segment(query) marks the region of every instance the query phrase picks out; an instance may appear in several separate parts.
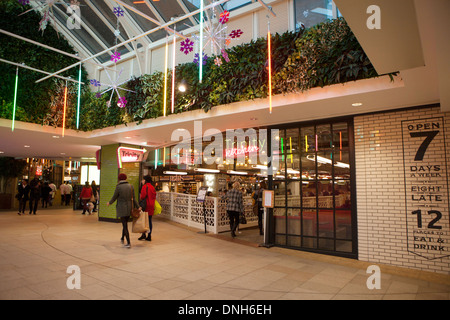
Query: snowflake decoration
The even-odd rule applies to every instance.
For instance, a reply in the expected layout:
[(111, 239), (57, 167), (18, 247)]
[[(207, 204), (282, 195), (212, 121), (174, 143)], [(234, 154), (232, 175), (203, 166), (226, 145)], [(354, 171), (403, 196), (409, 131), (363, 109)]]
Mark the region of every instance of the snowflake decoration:
[(114, 7), (113, 12), (114, 10), (114, 14), (118, 17), (122, 17), (121, 16), (123, 17), (125, 12), (124, 11), (119, 5), (118, 7)]
[(121, 59), (121, 55), (120, 52), (115, 51), (111, 56), (111, 61), (113, 61), (115, 63)]
[[(199, 66), (199, 53), (197, 53), (196, 52), (195, 57), (193, 62), (198, 66)], [(206, 65), (208, 57), (204, 52), (203, 54), (202, 65)]]
[(118, 99), (117, 107), (118, 106), (120, 108), (125, 108), (127, 104), (127, 101), (125, 97), (122, 97)]
[(226, 62), (229, 62), (230, 60), (227, 52), (223, 49), (221, 51), (222, 55)]
[[(205, 21), (204, 26), (205, 24), (203, 40), (204, 44), (202, 52), (209, 44), (211, 48), (211, 52), (215, 54), (219, 51), (224, 47), (224, 43), (227, 37), (226, 32), (227, 26), (220, 23), (214, 25), (212, 21), (214, 19), (210, 19), (207, 21)], [(200, 39), (197, 35), (195, 38)]]
[(230, 37), (234, 39), (234, 38), (238, 38), (244, 33), (240, 30), (242, 29), (236, 29), (238, 30), (233, 30), (229, 35)]
[(185, 53), (187, 55), (189, 53), (193, 51), (194, 42), (192, 41), (188, 38), (184, 39), (186, 40), (181, 41), (181, 44), (180, 51)]
[(108, 71), (108, 69), (105, 69), (106, 74), (110, 80), (110, 84), (106, 84), (99, 82), (99, 84), (105, 86), (109, 87), (109, 88), (102, 92), (97, 93), (96, 96), (97, 98), (101, 98), (102, 95), (110, 91), (112, 91), (109, 101), (106, 103), (109, 108), (111, 106), (111, 102), (114, 95), (114, 93), (116, 93), (118, 97), (118, 106), (121, 108), (125, 107), (127, 103), (125, 97), (121, 97), (120, 92), (119, 94), (119, 89), (126, 91), (135, 93), (135, 91), (129, 90), (122, 87), (120, 86), (131, 80), (129, 79), (123, 82), (119, 82), (119, 80), (123, 71), (123, 67), (114, 81), (112, 79)]
[(222, 24), (224, 24), (229, 21), (229, 18), (230, 12), (225, 10), (225, 11), (220, 14), (219, 22)]
[(90, 81), (91, 82), (89, 83), (95, 87), (97, 87), (101, 86), (100, 82), (95, 79), (91, 79)]
[[(42, 15), (42, 18), (39, 23), (39, 31), (40, 31), (44, 32), (51, 18), (55, 21), (56, 21), (55, 16), (53, 10), (53, 6), (56, 4), (61, 4), (66, 5), (66, 3), (55, 0), (41, 0), (37, 1), (42, 3), (41, 4), (22, 13), (19, 16), (27, 13), (33, 10), (40, 11), (41, 11)], [(29, 4), (29, 0), (19, 0), (19, 3), (23, 5)], [(55, 22), (55, 28), (58, 32), (57, 28), (57, 25)]]
[(216, 57), (214, 60), (215, 65), (219, 67), (223, 64), (221, 63), (223, 63), (221, 58), (220, 57)]

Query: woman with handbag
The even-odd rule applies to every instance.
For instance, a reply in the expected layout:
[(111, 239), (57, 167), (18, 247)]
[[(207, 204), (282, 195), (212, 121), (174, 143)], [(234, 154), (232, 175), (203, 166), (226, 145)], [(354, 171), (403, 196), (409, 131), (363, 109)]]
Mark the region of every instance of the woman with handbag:
[(119, 182), (116, 186), (114, 194), (110, 201), (106, 204), (108, 206), (113, 203), (117, 200), (116, 208), (116, 212), (117, 216), (121, 220), (122, 224), (122, 234), (121, 241), (123, 244), (126, 237), (127, 243), (124, 247), (129, 248), (131, 247), (129, 234), (128, 227), (128, 221), (132, 211), (133, 207), (141, 209), (137, 201), (134, 196), (134, 190), (133, 186), (128, 183), (126, 174), (122, 173), (118, 177)]
[(83, 210), (82, 214), (84, 215), (86, 212), (87, 211), (89, 212), (88, 202), (90, 202), (93, 194), (92, 189), (90, 186), (88, 181), (86, 181), (84, 185), (80, 194), (81, 205), (82, 205)]
[(144, 232), (138, 240), (142, 240), (151, 241), (152, 225), (152, 216), (154, 215), (156, 195), (156, 189), (152, 186), (151, 181), (151, 176), (144, 176), (145, 184), (141, 187), (140, 200), (139, 204), (143, 211), (148, 214), (149, 222), (149, 228), (148, 235)]

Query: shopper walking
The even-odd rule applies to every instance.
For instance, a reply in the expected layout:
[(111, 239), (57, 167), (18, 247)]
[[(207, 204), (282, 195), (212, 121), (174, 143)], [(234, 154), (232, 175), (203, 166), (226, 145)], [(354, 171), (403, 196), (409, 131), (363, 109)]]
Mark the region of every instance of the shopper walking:
[[(66, 190), (65, 199), (65, 205), (68, 206), (70, 205), (71, 198), (72, 196), (73, 188), (71, 184), (72, 183), (66, 182), (66, 187), (65, 192)], [(75, 199), (74, 200), (75, 202)]]
[(90, 186), (88, 181), (86, 181), (85, 184), (82, 189), (80, 196), (81, 203), (83, 210), (82, 214), (84, 215), (88, 209), (89, 214), (91, 214), (91, 212), (88, 207), (88, 202), (90, 202), (92, 197), (93, 193), (91, 186)]
[(91, 198), (94, 206), (92, 212), (96, 212), (98, 199), (99, 197), (98, 198), (99, 193), (98, 192), (98, 188), (95, 181), (93, 180), (91, 183), (91, 185), (93, 197)]
[(19, 210), (18, 215), (25, 214), (25, 212), (26, 204), (29, 199), (30, 187), (28, 184), (28, 180), (24, 179), (18, 187), (18, 193), (17, 198), (19, 201)]
[(55, 184), (52, 182), (50, 182), (49, 184), (49, 188), (50, 187), (52, 191), (50, 192), (49, 205), (51, 206), (53, 205), (53, 201), (56, 193), (57, 188)]
[(235, 232), (239, 224), (239, 220), (240, 214), (244, 212), (243, 199), (243, 195), (240, 189), (240, 183), (236, 181), (233, 183), (233, 187), (226, 194), (223, 198), (227, 200), (226, 210), (229, 217), (230, 223), (231, 234), (233, 238), (237, 236)]
[(148, 213), (149, 223), (149, 228), (148, 235), (144, 232), (138, 240), (142, 240), (151, 241), (152, 225), (152, 216), (154, 215), (154, 211), (156, 196), (156, 191), (151, 182), (151, 176), (144, 176), (145, 184), (141, 187), (140, 199), (141, 201), (145, 200), (145, 204), (146, 204), (144, 212)]
[(61, 201), (61, 202), (62, 207), (65, 203), (66, 186), (67, 185), (63, 182), (60, 187)]
[(266, 190), (266, 185), (265, 181), (260, 182), (260, 187), (255, 193), (254, 198), (256, 201), (256, 203), (258, 211), (258, 226), (260, 231), (260, 235), (263, 235), (263, 217), (264, 209), (262, 201), (263, 201), (263, 192), (265, 188)]
[(36, 176), (30, 183), (30, 195), (29, 206), (30, 210), (29, 214), (31, 215), (32, 213), (35, 215), (37, 211), (38, 204), (41, 196), (41, 187), (39, 179)]
[(49, 202), (50, 196), (50, 194), (52, 190), (49, 185), (48, 182), (44, 182), (44, 184), (41, 189), (41, 196), (42, 204), (42, 208), (47, 208)]
[(107, 207), (113, 203), (117, 200), (116, 209), (116, 213), (117, 217), (121, 219), (122, 225), (122, 234), (121, 241), (123, 244), (126, 237), (127, 243), (124, 247), (129, 248), (131, 247), (129, 234), (128, 227), (128, 222), (133, 206), (138, 209), (139, 205), (134, 195), (134, 190), (133, 186), (128, 183), (126, 174), (122, 173), (117, 177), (119, 181), (115, 189), (114, 195), (108, 203), (107, 201)]

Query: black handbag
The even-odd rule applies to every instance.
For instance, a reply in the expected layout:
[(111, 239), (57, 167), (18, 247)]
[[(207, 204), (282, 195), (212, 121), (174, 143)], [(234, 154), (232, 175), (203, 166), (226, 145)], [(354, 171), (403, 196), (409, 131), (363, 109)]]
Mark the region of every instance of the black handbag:
[(247, 221), (245, 215), (242, 213), (241, 212), (239, 220), (239, 224), (247, 224)]
[[(139, 201), (139, 205), (142, 209), (142, 211), (145, 211), (147, 206), (147, 202), (146, 200), (148, 196), (148, 195), (147, 193), (147, 197)], [(148, 189), (147, 187), (147, 191), (148, 193)]]

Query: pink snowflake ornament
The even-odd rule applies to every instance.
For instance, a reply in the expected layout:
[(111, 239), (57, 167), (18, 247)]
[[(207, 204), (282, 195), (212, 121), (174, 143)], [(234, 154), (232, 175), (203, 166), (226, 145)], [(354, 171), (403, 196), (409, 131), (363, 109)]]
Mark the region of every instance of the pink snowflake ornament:
[(188, 38), (184, 39), (186, 40), (181, 41), (180, 46), (181, 44), (180, 51), (185, 53), (186, 55), (193, 51), (194, 43), (193, 41)]
[(214, 60), (215, 65), (219, 67), (223, 64), (221, 63), (223, 63), (221, 58), (220, 57), (216, 57)]
[(230, 60), (227, 52), (223, 49), (221, 50), (222, 56), (225, 60), (227, 62), (231, 61)]
[(238, 38), (244, 33), (240, 30), (242, 29), (236, 29), (238, 30), (233, 30), (229, 35), (230, 37), (234, 39), (234, 38)]
[(223, 24), (224, 24), (229, 21), (229, 18), (230, 12), (226, 10), (220, 14), (219, 22)]
[(120, 97), (122, 98), (119, 98), (117, 105), (120, 108), (125, 108), (127, 104), (127, 101), (125, 97)]
[(121, 55), (120, 52), (115, 51), (111, 56), (111, 61), (113, 61), (115, 63), (121, 59)]

